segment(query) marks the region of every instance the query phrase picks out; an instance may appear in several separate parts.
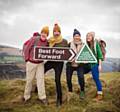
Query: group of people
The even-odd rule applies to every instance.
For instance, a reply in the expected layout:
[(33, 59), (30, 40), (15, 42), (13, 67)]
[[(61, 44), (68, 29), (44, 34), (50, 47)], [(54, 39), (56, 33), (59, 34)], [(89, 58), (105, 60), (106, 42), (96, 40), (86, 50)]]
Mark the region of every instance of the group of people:
[[(40, 33), (34, 33), (32, 38), (30, 38), (26, 43), (25, 41), (24, 53), (26, 64), (26, 82), (23, 100), (26, 102), (30, 100), (31, 96), (32, 84), (33, 79), (36, 78), (38, 94), (38, 98), (40, 102), (46, 105), (48, 104), (48, 103), (45, 90), (44, 74), (49, 70), (54, 68), (55, 74), (56, 93), (57, 95), (56, 100), (56, 104), (57, 106), (61, 106), (62, 104), (62, 93), (61, 82), (61, 78), (64, 62), (62, 61), (56, 62), (58, 61), (47, 61), (47, 62), (36, 60), (34, 58), (34, 47), (37, 46), (64, 47), (68, 47), (72, 49), (73, 49), (76, 54), (77, 55), (81, 49), (84, 44), (81, 37), (81, 33), (76, 29), (74, 29), (72, 41), (68, 43), (67, 40), (62, 37), (61, 33), (61, 29), (59, 25), (57, 24), (55, 24), (53, 30), (53, 36), (48, 39), (47, 39), (49, 35), (49, 27), (47, 26), (43, 27)], [(77, 71), (78, 81), (78, 82), (80, 86), (80, 92), (79, 94), (81, 99), (84, 99), (85, 97), (85, 83), (84, 74), (85, 74), (91, 71), (93, 79), (94, 79), (96, 85), (97, 91), (96, 99), (98, 100), (102, 100), (103, 99), (103, 95), (101, 82), (99, 78), (99, 72), (100, 72), (102, 68), (101, 66), (103, 58), (102, 52), (99, 44), (96, 40), (95, 42), (95, 33), (93, 32), (88, 32), (86, 36), (86, 43), (89, 47), (95, 56), (97, 60), (97, 63), (76, 63), (74, 58), (71, 62), (67, 62), (66, 65), (66, 79), (68, 90), (67, 98), (69, 100), (72, 93), (73, 93), (72, 82), (72, 77), (73, 71)]]

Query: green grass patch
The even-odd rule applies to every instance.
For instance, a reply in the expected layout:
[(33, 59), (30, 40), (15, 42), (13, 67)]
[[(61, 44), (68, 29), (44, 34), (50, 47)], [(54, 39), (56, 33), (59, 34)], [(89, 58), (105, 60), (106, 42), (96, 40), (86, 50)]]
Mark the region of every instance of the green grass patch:
[[(91, 75), (87, 75), (85, 76), (86, 82), (86, 96), (85, 100), (80, 100), (79, 95), (79, 87), (77, 77), (77, 75), (73, 75), (73, 86), (74, 90), (73, 95), (70, 101), (68, 103), (66, 99), (67, 97), (67, 93), (66, 76), (64, 75), (62, 75), (62, 81), (61, 79), (62, 84), (63, 96), (63, 105), (59, 108), (56, 107), (56, 91), (55, 84), (54, 75), (47, 75), (45, 78), (46, 92), (48, 100), (51, 103), (47, 106), (42, 105), (38, 102), (37, 101), (37, 97), (38, 99), (37, 93), (34, 92), (34, 90), (36, 82), (34, 80), (33, 85), (32, 96), (31, 100), (27, 104), (23, 103), (21, 99), (22, 99), (24, 91), (25, 84), (25, 80), (18, 79), (12, 80), (1, 80), (0, 83), (0, 112), (119, 112), (120, 110), (119, 106), (118, 108), (119, 102), (117, 99), (117, 98), (119, 91), (116, 91), (117, 89), (119, 90), (117, 86), (120, 80), (120, 73), (116, 72), (117, 73), (104, 73), (100, 74), (100, 78), (103, 82), (102, 83), (108, 85), (103, 87), (104, 97), (103, 101), (99, 102), (96, 102), (93, 100), (96, 94), (96, 87), (93, 80), (92, 81)], [(112, 89), (116, 92), (113, 92), (111, 94), (111, 84), (114, 85)], [(119, 101), (120, 100), (119, 97), (118, 99)], [(117, 95), (117, 96), (115, 95), (116, 93)]]

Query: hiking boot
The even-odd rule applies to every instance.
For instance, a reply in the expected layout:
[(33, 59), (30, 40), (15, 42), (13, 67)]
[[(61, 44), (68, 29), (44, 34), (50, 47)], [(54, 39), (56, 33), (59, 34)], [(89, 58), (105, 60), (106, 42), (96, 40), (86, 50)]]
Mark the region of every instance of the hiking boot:
[(67, 97), (67, 101), (68, 103), (71, 99), (73, 95), (73, 93), (72, 92), (68, 92)]
[(96, 99), (98, 101), (104, 100), (103, 99), (103, 95), (101, 94), (97, 94)]
[(85, 97), (85, 93), (86, 92), (82, 91), (80, 93), (80, 99), (82, 99), (82, 101)]
[(38, 101), (42, 104), (46, 106), (48, 105), (48, 100), (46, 99), (38, 99)]
[(97, 101), (102, 101), (103, 99), (103, 94), (97, 94), (95, 98), (92, 100)]
[(27, 103), (30, 101), (30, 98), (26, 100), (23, 96), (22, 98), (22, 102)]

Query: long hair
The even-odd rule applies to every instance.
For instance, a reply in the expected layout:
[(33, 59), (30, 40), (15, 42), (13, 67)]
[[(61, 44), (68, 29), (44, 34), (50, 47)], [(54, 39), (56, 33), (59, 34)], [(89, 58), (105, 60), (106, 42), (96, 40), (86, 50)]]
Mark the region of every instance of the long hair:
[(90, 34), (92, 37), (92, 39), (89, 43), (86, 38), (86, 41), (88, 45), (91, 49), (94, 49), (94, 35), (91, 33), (87, 33), (86, 37)]

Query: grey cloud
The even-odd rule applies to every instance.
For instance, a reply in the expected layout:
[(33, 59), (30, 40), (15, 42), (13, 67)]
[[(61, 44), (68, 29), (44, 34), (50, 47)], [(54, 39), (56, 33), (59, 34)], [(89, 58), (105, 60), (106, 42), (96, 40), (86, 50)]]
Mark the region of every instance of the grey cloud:
[[(115, 53), (114, 50), (114, 48), (118, 48), (120, 45), (117, 41), (113, 39), (116, 35), (113, 34), (118, 33), (120, 34), (120, 0), (83, 0), (85, 1), (77, 0), (0, 0), (0, 37), (2, 37), (1, 42), (11, 43), (13, 45), (17, 45), (21, 46), (24, 41), (35, 31), (39, 31), (41, 26), (45, 24), (46, 25), (53, 25), (56, 21), (60, 23), (62, 27), (62, 32), (65, 36), (72, 35), (73, 30), (74, 28), (78, 28), (81, 32), (85, 32), (93, 30), (95, 31), (102, 32), (107, 32), (112, 34), (112, 36), (105, 37), (105, 40), (107, 37), (108, 47), (108, 54), (110, 54), (110, 52), (114, 52), (113, 55), (114, 54), (118, 54), (119, 56), (119, 53)], [(114, 47), (111, 47), (112, 41)], [(119, 40), (120, 42), (119, 37), (115, 37)], [(104, 36), (106, 34), (103, 34), (103, 38)]]

